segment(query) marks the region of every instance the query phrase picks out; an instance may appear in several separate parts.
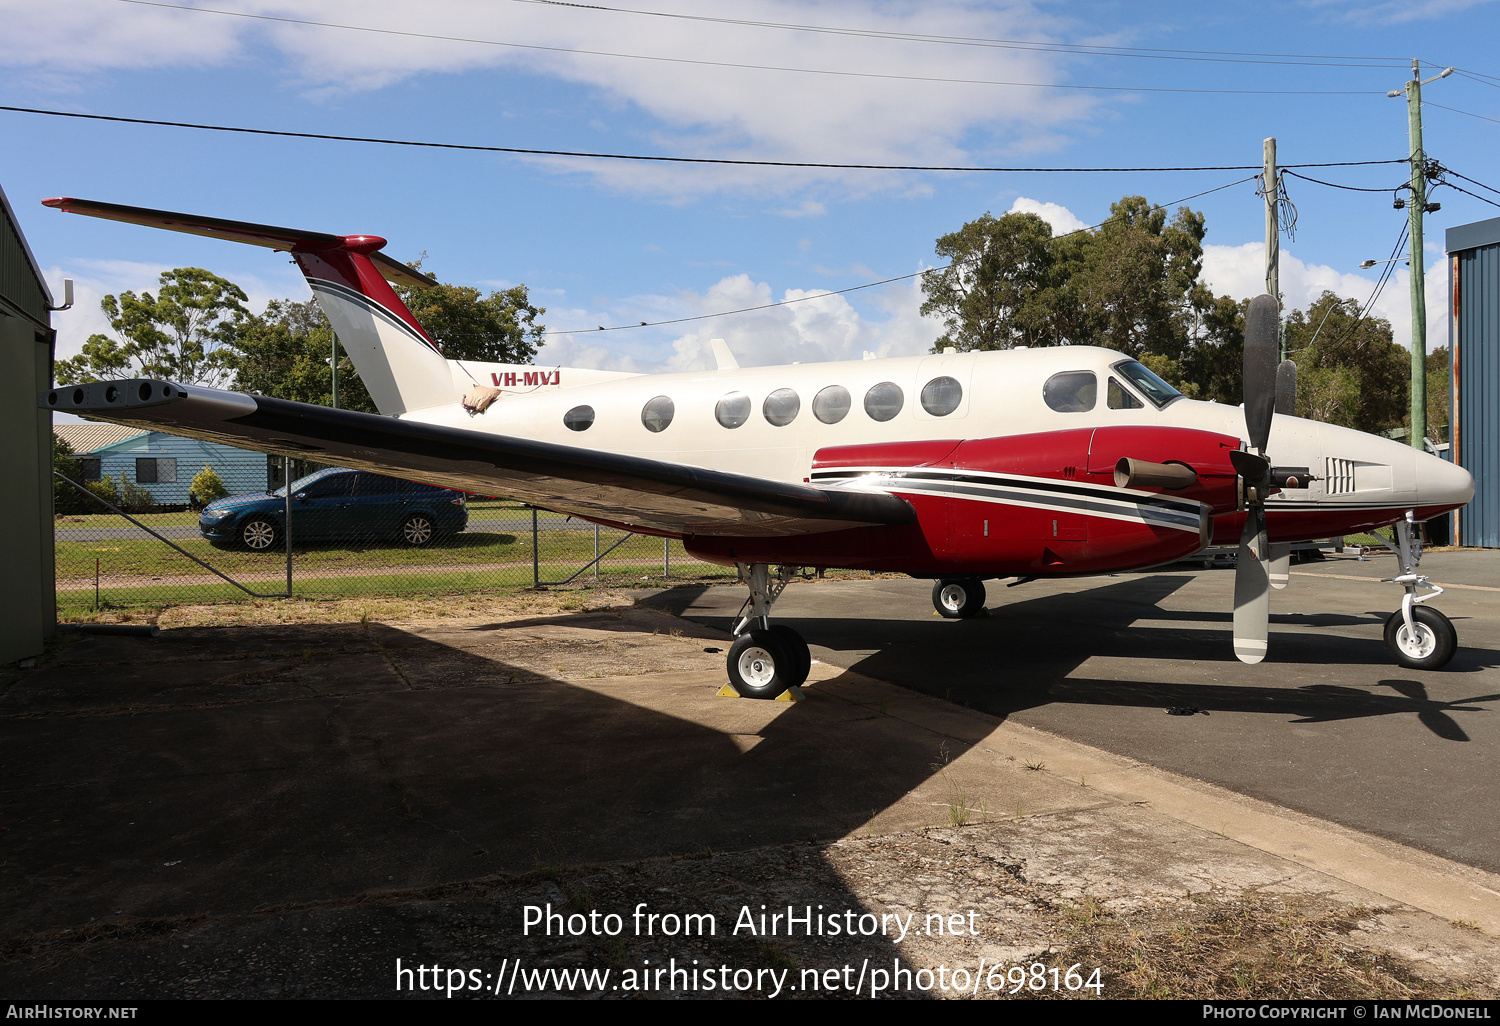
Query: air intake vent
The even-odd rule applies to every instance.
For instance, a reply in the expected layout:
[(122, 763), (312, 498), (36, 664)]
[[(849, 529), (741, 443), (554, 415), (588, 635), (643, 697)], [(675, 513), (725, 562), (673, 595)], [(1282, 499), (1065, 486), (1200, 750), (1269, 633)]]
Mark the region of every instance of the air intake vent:
[(1355, 479), (1355, 462), (1350, 460), (1335, 458), (1326, 458), (1325, 494), (1329, 495), (1346, 494), (1352, 493), (1356, 490)]

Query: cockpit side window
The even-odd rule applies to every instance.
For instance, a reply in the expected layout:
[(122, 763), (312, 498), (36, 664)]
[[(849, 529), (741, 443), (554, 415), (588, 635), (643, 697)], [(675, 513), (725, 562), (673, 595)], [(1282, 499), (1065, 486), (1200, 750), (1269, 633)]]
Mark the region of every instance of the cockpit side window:
[(1128, 360), (1114, 365), (1112, 369), (1142, 394), (1160, 410), (1182, 396), (1180, 392), (1138, 361)]
[(1122, 386), (1118, 379), (1111, 375), (1108, 382), (1107, 391), (1107, 404), (1110, 409), (1140, 409), (1144, 407), (1143, 403), (1127, 389)]
[(1067, 413), (1091, 411), (1097, 403), (1097, 379), (1092, 371), (1073, 371), (1055, 374), (1046, 381), (1043, 391), (1045, 403), (1054, 411)]

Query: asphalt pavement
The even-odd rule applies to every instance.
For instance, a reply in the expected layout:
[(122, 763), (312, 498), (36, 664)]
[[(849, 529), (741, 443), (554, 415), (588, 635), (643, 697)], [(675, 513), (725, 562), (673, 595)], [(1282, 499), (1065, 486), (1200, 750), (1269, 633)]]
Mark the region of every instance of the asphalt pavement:
[[(802, 633), (816, 659), (1231, 790), (1494, 872), (1500, 865), (1500, 644), (1500, 550), (1428, 553), (1422, 568), (1449, 589), (1431, 603), (1454, 619), (1460, 650), (1442, 671), (1413, 671), (1391, 663), (1382, 640), (1383, 624), (1399, 603), (1400, 589), (1378, 581), (1396, 572), (1392, 556), (1333, 559), (1294, 566), (1291, 588), (1273, 593), (1269, 657), (1256, 667), (1236, 662), (1231, 648), (1232, 570), (1167, 571), (1028, 583), (1014, 588), (988, 581), (987, 615), (962, 622), (939, 618), (930, 602), (931, 581), (884, 579), (792, 583), (774, 606), (773, 619)], [(670, 589), (651, 601), (703, 624), (726, 628), (744, 600), (744, 587)]]

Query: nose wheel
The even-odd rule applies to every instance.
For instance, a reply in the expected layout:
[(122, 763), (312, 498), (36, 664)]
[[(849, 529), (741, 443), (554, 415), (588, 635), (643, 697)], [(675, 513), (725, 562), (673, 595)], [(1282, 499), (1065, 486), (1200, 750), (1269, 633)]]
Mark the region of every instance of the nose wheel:
[[(1384, 641), (1393, 661), (1403, 667), (1413, 669), (1439, 669), (1450, 661), (1456, 650), (1456, 631), (1449, 619), (1439, 610), (1420, 604), (1442, 593), (1443, 589), (1418, 572), (1421, 553), (1420, 544), (1413, 537), (1413, 511), (1408, 511), (1404, 519), (1396, 522), (1396, 550), (1402, 572), (1385, 582), (1401, 584), (1405, 590), (1401, 609), (1391, 615), (1385, 624)], [(1418, 588), (1428, 589), (1426, 594), (1420, 594)]]
[(978, 614), (984, 607), (985, 590), (982, 582), (975, 578), (944, 578), (933, 584), (932, 601), (937, 612), (945, 618), (954, 619), (970, 618)]

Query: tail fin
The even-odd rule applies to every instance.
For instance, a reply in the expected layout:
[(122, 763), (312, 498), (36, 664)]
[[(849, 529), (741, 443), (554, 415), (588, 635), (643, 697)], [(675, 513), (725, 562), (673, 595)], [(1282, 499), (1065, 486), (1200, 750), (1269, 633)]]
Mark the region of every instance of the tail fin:
[(72, 198), (63, 197), (44, 200), (44, 205), (70, 212), (253, 245), (292, 253), (381, 414), (393, 415), (457, 401), (463, 389), (455, 385), (448, 361), (391, 287), (390, 281), (426, 288), (435, 283), (380, 252), (387, 240), (369, 235), (342, 236)]

